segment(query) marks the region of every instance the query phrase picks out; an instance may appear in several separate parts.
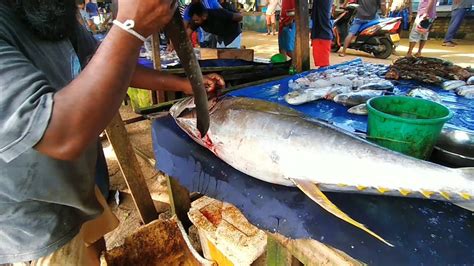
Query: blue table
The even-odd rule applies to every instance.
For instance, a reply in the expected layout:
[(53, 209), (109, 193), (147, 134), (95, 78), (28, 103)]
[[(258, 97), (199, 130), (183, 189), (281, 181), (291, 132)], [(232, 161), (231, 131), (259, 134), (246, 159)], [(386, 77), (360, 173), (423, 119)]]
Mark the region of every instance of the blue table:
[[(171, 117), (165, 117), (154, 120), (152, 126), (153, 145), (158, 169), (175, 178), (190, 191), (196, 191), (235, 205), (243, 212), (250, 222), (265, 230), (277, 232), (291, 238), (311, 238), (333, 246), (366, 263), (378, 265), (419, 265), (474, 264), (474, 214), (449, 203), (428, 200), (339, 193), (327, 193), (328, 197), (339, 207), (355, 219), (361, 222), (393, 244), (395, 248), (390, 248), (362, 231), (342, 221), (323, 210), (297, 189), (267, 183), (248, 176), (234, 169), (197, 144), (179, 129)], [(298, 107), (299, 110), (315, 117), (327, 119), (349, 130), (365, 131), (365, 118), (345, 113), (345, 108), (331, 102), (323, 101)], [(287, 88), (287, 79), (233, 92), (232, 95), (260, 98), (281, 103), (281, 98)], [(451, 121), (454, 126), (471, 130), (473, 125), (462, 116), (470, 104), (462, 101), (460, 106), (456, 98), (452, 98), (453, 105), (464, 107), (454, 111), (459, 117)], [(442, 99), (449, 99), (454, 96), (445, 95)]]

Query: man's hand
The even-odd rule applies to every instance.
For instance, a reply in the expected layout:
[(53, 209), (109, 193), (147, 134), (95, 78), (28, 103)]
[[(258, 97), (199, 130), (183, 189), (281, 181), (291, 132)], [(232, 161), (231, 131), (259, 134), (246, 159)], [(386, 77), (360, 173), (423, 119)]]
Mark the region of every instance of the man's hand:
[(220, 75), (213, 73), (206, 75), (203, 76), (203, 81), (207, 92), (212, 92), (216, 90), (217, 89), (223, 89), (225, 86), (225, 82), (223, 78)]
[[(207, 92), (213, 92), (217, 89), (223, 89), (225, 86), (225, 81), (220, 75), (213, 73), (212, 74), (204, 75), (203, 78), (204, 85), (206, 89)], [(185, 90), (182, 91), (186, 94), (191, 95), (193, 94), (193, 93), (191, 84), (188, 81), (189, 86), (187, 86)]]
[(119, 5), (118, 11), (117, 20), (124, 23), (126, 20), (131, 19), (135, 21), (135, 25), (134, 30), (145, 37), (149, 36), (154, 33), (158, 32), (170, 21), (174, 14), (177, 7), (177, 0), (143, 0), (137, 1), (123, 0), (119, 0), (118, 7)]

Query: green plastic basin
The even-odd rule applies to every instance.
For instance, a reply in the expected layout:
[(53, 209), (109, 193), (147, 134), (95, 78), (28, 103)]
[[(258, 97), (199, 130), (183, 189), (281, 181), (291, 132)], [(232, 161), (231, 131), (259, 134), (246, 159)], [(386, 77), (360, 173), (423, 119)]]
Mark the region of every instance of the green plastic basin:
[(368, 139), (373, 142), (384, 147), (421, 159), (428, 159), (438, 138), (444, 123), (450, 119), (453, 115), (448, 108), (441, 104), (418, 98), (403, 96), (381, 96), (370, 99), (367, 103), (368, 111)]

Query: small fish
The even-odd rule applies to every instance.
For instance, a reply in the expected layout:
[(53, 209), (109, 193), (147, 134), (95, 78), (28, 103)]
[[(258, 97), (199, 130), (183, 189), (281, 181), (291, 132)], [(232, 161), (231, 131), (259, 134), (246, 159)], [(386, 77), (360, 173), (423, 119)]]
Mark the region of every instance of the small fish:
[(352, 114), (361, 115), (368, 115), (368, 111), (366, 103), (364, 103), (352, 107), (348, 109), (348, 112)]
[(329, 81), (334, 85), (348, 86), (352, 87), (353, 82), (351, 80), (344, 76), (340, 76), (342, 77), (335, 77), (330, 79)]
[(394, 87), (393, 83), (389, 81), (385, 80), (381, 80), (380, 82), (371, 82), (363, 85), (357, 88), (357, 90), (378, 90), (393, 91)]
[(449, 80), (442, 83), (442, 88), (445, 90), (453, 90), (459, 87), (466, 85), (466, 82), (465, 82), (461, 80)]
[(284, 96), (285, 101), (289, 104), (292, 105), (299, 105), (310, 102), (320, 99), (324, 98), (327, 93), (330, 89), (330, 87), (326, 87), (328, 88), (314, 89), (298, 90), (290, 92)]
[(409, 91), (409, 92), (407, 95), (411, 97), (415, 97), (433, 101), (436, 102), (440, 102), (442, 101), (440, 96), (435, 92), (432, 90), (425, 88), (421, 87), (417, 87)]
[(302, 77), (304, 78), (299, 78), (295, 80), (296, 83), (300, 85), (309, 86), (310, 84), (310, 80), (307, 78), (306, 78)]
[(325, 88), (330, 86), (333, 84), (330, 81), (322, 79), (317, 79), (319, 80), (314, 81), (309, 84), (309, 87), (314, 89), (321, 88)]
[(337, 95), (343, 93), (347, 93), (352, 92), (352, 91), (351, 87), (345, 86), (335, 86), (330, 89), (325, 96), (325, 99), (329, 100), (333, 100)]
[(374, 97), (384, 95), (386, 91), (378, 90), (360, 90), (362, 91), (357, 91), (348, 93), (344, 93), (337, 95), (334, 99), (335, 102), (343, 105), (346, 106), (350, 107), (358, 105), (365, 103), (370, 99)]
[(469, 85), (474, 85), (474, 76), (470, 76), (472, 77), (468, 78), (467, 83)]
[(457, 95), (462, 96), (468, 99), (474, 99), (474, 85), (466, 85), (464, 86), (463, 86), (456, 88), (456, 91)]

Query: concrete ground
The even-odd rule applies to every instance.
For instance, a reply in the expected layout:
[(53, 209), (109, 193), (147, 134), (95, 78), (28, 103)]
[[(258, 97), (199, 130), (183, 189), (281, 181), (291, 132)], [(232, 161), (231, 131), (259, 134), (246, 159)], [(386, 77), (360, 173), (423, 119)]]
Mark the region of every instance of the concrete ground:
[[(429, 40), (426, 45), (423, 51), (423, 56), (442, 58), (453, 62), (463, 67), (472, 66), (474, 67), (474, 41), (458, 41), (459, 45), (455, 47), (442, 47), (442, 40)], [(243, 35), (242, 44), (247, 48), (255, 50), (255, 57), (268, 58), (277, 53), (278, 53), (278, 37), (255, 32), (244, 32)], [(336, 53), (332, 53), (330, 60), (331, 64), (341, 63), (355, 58), (360, 57), (365, 61), (377, 63), (391, 64), (391, 62), (402, 56), (404, 56), (408, 50), (408, 39), (402, 39), (399, 46), (398, 45), (396, 55), (391, 56), (387, 59), (378, 59), (369, 54), (362, 52), (349, 49), (347, 51), (347, 56), (342, 58)], [(311, 67), (314, 67), (312, 56), (310, 50), (311, 63)], [(415, 52), (417, 51), (415, 47)]]

